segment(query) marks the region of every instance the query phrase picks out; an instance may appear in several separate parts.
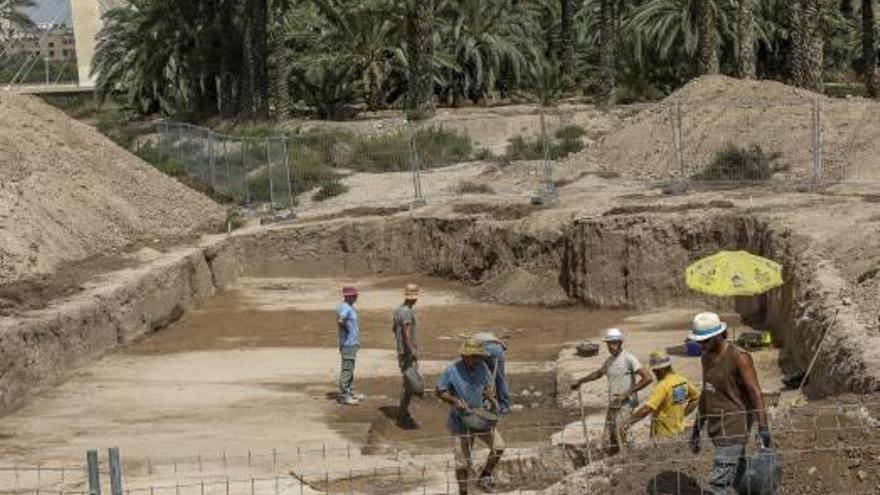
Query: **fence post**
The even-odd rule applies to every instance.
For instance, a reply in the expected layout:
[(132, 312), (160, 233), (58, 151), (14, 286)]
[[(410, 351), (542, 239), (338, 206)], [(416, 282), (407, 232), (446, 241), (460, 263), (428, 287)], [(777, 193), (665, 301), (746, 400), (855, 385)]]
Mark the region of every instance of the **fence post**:
[(123, 495), (122, 469), (119, 450), (116, 446), (108, 449), (108, 453), (111, 482), (111, 495)]
[(415, 141), (416, 134), (412, 127), (412, 121), (407, 118), (405, 126), (408, 134), (407, 138), (409, 146), (410, 152), (411, 167), (413, 180), (414, 194), (411, 206), (413, 208), (424, 206), (426, 202), (421, 190), (419, 158)]
[(293, 214), (294, 204), (294, 199), (292, 191), (292, 185), (290, 175), (290, 165), (288, 152), (287, 139), (287, 135), (282, 135), (282, 141), (283, 163), (285, 171), (287, 186), (289, 201), (289, 205), (290, 213)]
[(208, 130), (208, 158), (210, 170), (211, 178), (211, 185), (212, 189), (216, 194), (217, 190), (215, 168), (215, 163), (214, 140), (214, 134), (212, 130)]
[(230, 176), (230, 170), (229, 159), (230, 159), (227, 148), (228, 137), (223, 135), (222, 146), (222, 156), (224, 167), (225, 178), (226, 180), (225, 187), (227, 196), (234, 199), (233, 192), (233, 188)]
[(269, 186), (270, 204), (274, 215), (275, 207), (274, 194), (273, 189), (274, 189), (272, 173), (271, 157), (269, 141), (267, 137), (264, 141), (265, 153), (266, 153), (267, 175), (269, 179)]
[(821, 121), (820, 102), (818, 98), (814, 98), (812, 106), (813, 155), (813, 187), (818, 188), (821, 182), (822, 168), (821, 132)]
[(178, 162), (183, 165), (183, 126), (177, 123), (178, 131)]
[(242, 164), (244, 177), (245, 199), (246, 204), (250, 205), (251, 201), (250, 200), (248, 177), (247, 156), (248, 142), (248, 138), (242, 138)]
[(98, 450), (92, 449), (87, 451), (87, 465), (88, 473), (89, 495), (100, 495), (101, 491), (100, 482), (100, 478), (98, 460)]
[(544, 202), (547, 203), (555, 199), (557, 195), (553, 181), (553, 177), (550, 152), (550, 145), (546, 122), (546, 117), (545, 106), (540, 107), (540, 125), (542, 146), (544, 179), (545, 181), (543, 194), (542, 194)]
[(669, 106), (671, 127), (673, 142), (673, 159), (675, 164), (677, 164), (679, 172), (681, 176), (681, 180), (687, 180), (687, 175), (683, 159), (682, 144), (681, 119), (681, 105), (680, 101), (676, 100), (674, 106)]
[(164, 161), (168, 156), (167, 151), (167, 146), (168, 126), (167, 122), (163, 120), (159, 125), (159, 156), (160, 160)]

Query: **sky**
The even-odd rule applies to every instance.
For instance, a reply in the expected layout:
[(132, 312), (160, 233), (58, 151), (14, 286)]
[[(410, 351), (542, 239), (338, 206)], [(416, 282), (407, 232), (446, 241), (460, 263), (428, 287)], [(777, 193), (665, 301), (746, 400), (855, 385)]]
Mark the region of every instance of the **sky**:
[(70, 19), (70, 0), (37, 0), (38, 6), (29, 12), (33, 20), (38, 23), (47, 22), (51, 22), (56, 19), (69, 23)]

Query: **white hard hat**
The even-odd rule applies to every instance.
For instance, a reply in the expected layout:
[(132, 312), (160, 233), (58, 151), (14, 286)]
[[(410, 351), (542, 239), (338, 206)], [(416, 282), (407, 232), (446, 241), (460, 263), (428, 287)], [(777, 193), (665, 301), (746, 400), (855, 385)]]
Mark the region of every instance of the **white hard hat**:
[(603, 340), (606, 342), (612, 342), (614, 341), (621, 342), (624, 340), (623, 335), (620, 329), (616, 328), (611, 328), (606, 331), (606, 335)]

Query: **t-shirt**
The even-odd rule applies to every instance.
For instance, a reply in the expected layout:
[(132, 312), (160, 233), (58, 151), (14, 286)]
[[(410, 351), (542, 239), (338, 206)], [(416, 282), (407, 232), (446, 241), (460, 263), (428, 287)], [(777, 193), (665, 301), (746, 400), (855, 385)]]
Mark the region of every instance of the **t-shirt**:
[[(460, 358), (445, 369), (438, 379), (436, 386), (438, 391), (448, 391), (454, 396), (462, 400), (471, 408), (477, 409), (483, 407), (483, 395), (486, 388), (491, 382), (491, 373), (485, 363), (481, 362), (475, 369), (470, 370)], [(464, 434), (466, 430), (462, 422), (461, 415), (457, 409), (450, 408), (449, 418), (447, 423), (451, 431), (456, 434)]]
[[(625, 393), (635, 385), (636, 381), (636, 373), (642, 366), (635, 356), (626, 351), (622, 351), (616, 356), (611, 356), (604, 362), (603, 369), (608, 382), (609, 404), (615, 395)], [(633, 394), (629, 400), (623, 403), (631, 407), (635, 407), (638, 403), (638, 399), (637, 394)]]
[(413, 308), (405, 304), (401, 304), (395, 311), (393, 317), (393, 326), (392, 330), (395, 337), (397, 351), (398, 355), (409, 355), (409, 350), (404, 343), (403, 336), (403, 327), (404, 323), (410, 324), (410, 338), (413, 345), (418, 349), (418, 342), (416, 328), (416, 321), (415, 312)]
[(339, 305), (336, 312), (338, 319), (344, 321), (346, 330), (339, 329), (339, 343), (340, 347), (345, 347), (359, 345), (359, 338), (358, 315), (354, 307), (346, 302), (344, 302)]
[(676, 373), (670, 372), (658, 383), (645, 403), (653, 412), (651, 432), (654, 437), (672, 437), (685, 429), (684, 421), (686, 405), (692, 400), (696, 400), (700, 394), (690, 381)]

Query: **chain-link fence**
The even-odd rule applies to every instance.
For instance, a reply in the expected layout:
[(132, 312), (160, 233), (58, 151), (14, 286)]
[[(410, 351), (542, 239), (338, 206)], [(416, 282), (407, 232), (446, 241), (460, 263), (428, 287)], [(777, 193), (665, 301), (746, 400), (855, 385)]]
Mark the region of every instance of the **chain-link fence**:
[[(20, 495), (41, 494), (180, 495), (273, 495), (327, 493), (346, 494), (459, 494), (452, 437), (448, 436), (422, 437), (385, 445), (330, 444), (288, 445), (282, 448), (251, 451), (200, 453), (190, 455), (148, 456), (133, 449), (108, 455), (109, 463), (96, 451), (90, 451), (88, 465), (0, 466), (0, 492)], [(672, 436), (648, 436), (648, 421), (632, 427), (619, 453), (610, 453), (602, 444), (608, 428), (604, 421), (581, 420), (567, 425), (523, 425), (511, 428), (502, 420), (498, 427), (507, 444), (494, 472), (498, 493), (580, 494), (584, 493), (628, 495), (637, 493), (681, 495), (720, 493), (724, 489), (708, 484), (719, 473), (712, 468), (715, 448), (704, 433), (701, 452), (691, 452), (690, 425)], [(740, 468), (738, 494), (874, 494), (879, 481), (878, 403), (840, 401), (830, 404), (771, 406), (768, 418), (772, 454), (760, 449), (749, 433), (723, 436), (724, 419), (720, 418), (721, 432), (710, 430), (714, 441), (736, 437), (736, 445), (743, 445), (743, 457), (731, 459)], [(481, 446), (472, 452), (474, 469), (469, 475), (473, 484), (489, 452)], [(767, 469), (767, 462), (775, 463), (780, 469)], [(756, 411), (745, 411), (744, 416), (751, 417)]]
[(868, 100), (834, 100), (818, 97), (786, 100), (668, 100), (664, 103), (602, 110), (581, 104), (557, 108), (519, 107), (514, 110), (485, 110), (453, 113), (441, 111), (432, 119), (412, 123), (401, 117), (371, 121), (312, 124), (312, 128), (261, 136), (232, 136), (188, 124), (164, 121), (154, 125), (139, 124), (133, 136), (123, 143), (165, 171), (225, 201), (254, 206), (266, 205), (272, 210), (312, 210), (382, 206), (400, 207), (469, 196), (546, 203), (557, 197), (558, 189), (588, 176), (648, 186), (679, 182), (702, 183), (765, 184), (772, 187), (810, 187), (837, 182), (868, 182), (880, 179), (880, 167), (874, 167), (880, 140), (880, 108)]

